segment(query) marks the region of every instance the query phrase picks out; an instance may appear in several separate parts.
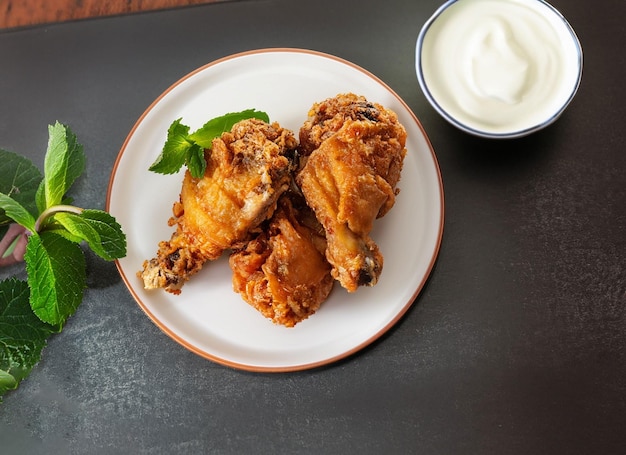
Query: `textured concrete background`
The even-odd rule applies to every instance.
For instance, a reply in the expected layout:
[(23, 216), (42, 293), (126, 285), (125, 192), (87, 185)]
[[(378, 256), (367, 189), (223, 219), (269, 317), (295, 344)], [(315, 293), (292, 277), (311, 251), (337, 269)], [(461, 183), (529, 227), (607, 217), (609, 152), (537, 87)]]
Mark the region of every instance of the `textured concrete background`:
[[(446, 224), (440, 256), (428, 284), (404, 318), (381, 340), (346, 360), (318, 370), (287, 374), (252, 374), (229, 369), (193, 355), (162, 333), (142, 312), (124, 286), (114, 266), (88, 257), (90, 290), (61, 335), (53, 337), (30, 377), (0, 405), (0, 453), (87, 453), (227, 453), (618, 454), (626, 450), (626, 197), (625, 68), (623, 53), (625, 2), (613, 0), (592, 6), (585, 0), (554, 1), (579, 34), (585, 53), (585, 72), (579, 94), (561, 119), (545, 131), (520, 140), (493, 142), (470, 137), (449, 126), (432, 110), (418, 88), (414, 70), (414, 44), (421, 26), (440, 3), (436, 1), (320, 0), (312, 3), (287, 0), (257, 0), (214, 4), (182, 10), (86, 21), (0, 33), (0, 147), (27, 155), (42, 167), (48, 124), (58, 120), (69, 124), (85, 146), (88, 170), (75, 189), (76, 204), (104, 208), (109, 175), (122, 142), (139, 116), (164, 89), (187, 73), (219, 57), (254, 48), (284, 46), (310, 48), (341, 56), (375, 73), (405, 99), (423, 123), (440, 161), (446, 196)], [(16, 267), (0, 271), (1, 278), (20, 272)]]

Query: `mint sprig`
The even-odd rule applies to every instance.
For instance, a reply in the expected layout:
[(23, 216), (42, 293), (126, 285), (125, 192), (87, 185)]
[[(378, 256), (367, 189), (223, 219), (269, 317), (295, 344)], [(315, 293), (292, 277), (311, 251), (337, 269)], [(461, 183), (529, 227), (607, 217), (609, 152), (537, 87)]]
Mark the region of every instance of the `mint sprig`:
[(242, 111), (230, 113), (211, 119), (193, 133), (189, 134), (190, 127), (181, 123), (182, 118), (175, 120), (169, 127), (166, 141), (160, 155), (150, 167), (150, 171), (162, 174), (173, 174), (178, 172), (185, 164), (194, 178), (202, 178), (206, 169), (206, 161), (204, 157), (204, 151), (211, 148), (213, 139), (230, 130), (238, 121), (254, 118), (269, 122), (269, 116), (264, 112), (251, 109)]
[(0, 264), (16, 261), (19, 257), (11, 258), (13, 246), (26, 240), (25, 252), (22, 248), (27, 275), (26, 281), (11, 278), (0, 282), (0, 394), (17, 387), (20, 381), (27, 376), (38, 361), (47, 338), (51, 333), (60, 332), (68, 318), (75, 312), (82, 300), (87, 281), (85, 258), (81, 246), (82, 242), (104, 260), (110, 261), (126, 256), (126, 238), (120, 226), (112, 216), (105, 211), (72, 206), (66, 193), (86, 168), (84, 151), (69, 127), (57, 122), (49, 127), (49, 140), (44, 162), (43, 176), (29, 160), (11, 152), (0, 150), (0, 234), (12, 237), (1, 241)]

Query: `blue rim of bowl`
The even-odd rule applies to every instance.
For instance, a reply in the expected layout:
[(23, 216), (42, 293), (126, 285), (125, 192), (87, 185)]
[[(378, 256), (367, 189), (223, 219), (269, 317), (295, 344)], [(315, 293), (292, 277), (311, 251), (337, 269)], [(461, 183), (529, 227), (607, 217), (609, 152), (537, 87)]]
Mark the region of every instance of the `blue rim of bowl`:
[(470, 134), (480, 137), (494, 139), (509, 139), (522, 137), (543, 129), (556, 121), (566, 109), (576, 95), (581, 83), (583, 70), (583, 52), (581, 43), (573, 28), (563, 15), (554, 6), (543, 0), (527, 0), (531, 2), (534, 1), (542, 4), (546, 7), (561, 20), (569, 32), (577, 51), (578, 57), (578, 77), (569, 97), (563, 104), (559, 110), (554, 113), (551, 117), (536, 125), (525, 129), (502, 133), (489, 132), (480, 130), (469, 126), (457, 120), (452, 116), (438, 103), (428, 88), (423, 75), (421, 53), (425, 36), (432, 25), (446, 9), (459, 1), (468, 1), (466, 0), (448, 0), (438, 8), (423, 26), (418, 36), (416, 47), (416, 73), (419, 84), (425, 96), (433, 108), (446, 120), (451, 124), (461, 130)]

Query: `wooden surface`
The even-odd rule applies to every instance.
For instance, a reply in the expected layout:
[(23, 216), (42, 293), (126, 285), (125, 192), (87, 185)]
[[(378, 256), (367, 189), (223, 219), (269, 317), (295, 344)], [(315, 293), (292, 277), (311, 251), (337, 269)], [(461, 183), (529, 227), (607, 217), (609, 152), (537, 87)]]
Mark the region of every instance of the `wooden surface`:
[(162, 9), (210, 3), (222, 0), (93, 0), (0, 0), (0, 28), (8, 28), (28, 26), (32, 25), (83, 19), (92, 17), (107, 16)]

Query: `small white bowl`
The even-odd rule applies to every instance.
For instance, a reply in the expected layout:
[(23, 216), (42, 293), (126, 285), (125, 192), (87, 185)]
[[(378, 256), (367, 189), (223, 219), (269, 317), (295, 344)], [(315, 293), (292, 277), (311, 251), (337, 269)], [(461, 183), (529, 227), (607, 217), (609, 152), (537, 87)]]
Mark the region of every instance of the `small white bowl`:
[(449, 0), (440, 7), (421, 29), (416, 46), (416, 70), (419, 83), (426, 97), (435, 110), (453, 125), (470, 134), (488, 138), (512, 138), (524, 136), (544, 128), (554, 122), (567, 107), (577, 92), (582, 77), (583, 61), (582, 47), (572, 27), (556, 9), (543, 0)]

